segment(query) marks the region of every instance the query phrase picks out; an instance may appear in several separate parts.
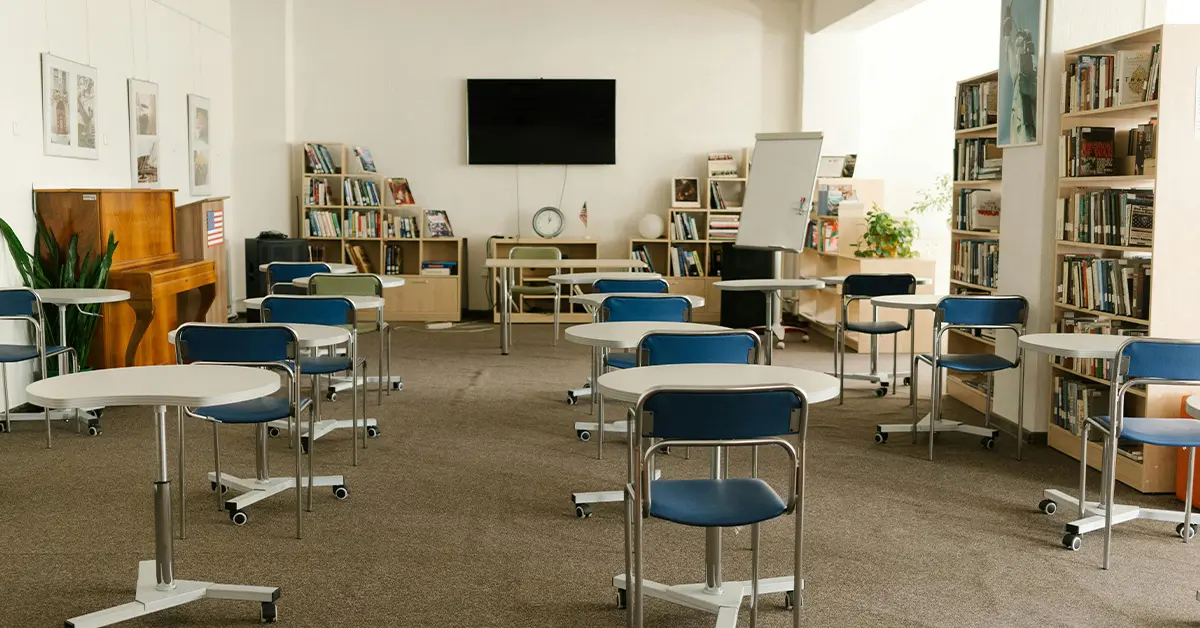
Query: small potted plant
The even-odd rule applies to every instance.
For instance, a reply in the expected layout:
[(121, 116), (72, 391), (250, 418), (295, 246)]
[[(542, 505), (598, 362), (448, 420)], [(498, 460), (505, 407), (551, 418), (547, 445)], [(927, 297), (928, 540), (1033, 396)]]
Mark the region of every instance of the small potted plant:
[(912, 219), (907, 216), (897, 219), (882, 209), (877, 204), (873, 204), (872, 209), (866, 213), (865, 219), (866, 229), (858, 242), (852, 245), (855, 249), (854, 256), (861, 258), (908, 258), (917, 257), (917, 253), (911, 248), (917, 233), (917, 228)]

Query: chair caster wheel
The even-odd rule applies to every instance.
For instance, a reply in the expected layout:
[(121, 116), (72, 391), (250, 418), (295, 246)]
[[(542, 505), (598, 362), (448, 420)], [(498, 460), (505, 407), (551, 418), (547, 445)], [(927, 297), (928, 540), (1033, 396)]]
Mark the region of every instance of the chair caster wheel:
[(1049, 515), (1053, 515), (1057, 510), (1057, 504), (1052, 500), (1048, 499), (1044, 499), (1039, 503), (1038, 507), (1044, 514)]
[(232, 523), (238, 526), (242, 526), (246, 524), (249, 518), (247, 513), (241, 510), (231, 511), (229, 516)]
[(911, 377), (904, 377), (903, 380), (903, 385), (906, 386), (911, 386), (912, 381)]
[(1062, 543), (1065, 548), (1072, 551), (1078, 551), (1081, 547), (1082, 543), (1082, 539), (1081, 535), (1068, 533), (1062, 538)]
[(591, 382), (585, 382), (585, 385), (584, 383), (583, 388), (585, 388), (589, 389), (592, 387)]
[[(223, 495), (227, 493), (230, 488), (226, 485), (221, 485), (221, 494)], [(210, 481), (210, 490), (217, 491), (217, 486), (216, 482)]]
[(888, 434), (881, 432), (875, 432), (874, 439), (875, 443), (880, 444), (885, 444), (888, 440)]
[(332, 491), (335, 498), (339, 500), (343, 500), (347, 499), (349, 495), (347, 486), (342, 485), (338, 485), (333, 487)]
[(366, 435), (370, 438), (378, 438), (380, 434), (379, 430), (377, 426), (367, 426), (366, 431)]
[(281, 433), (279, 428), (275, 427), (268, 427), (267, 433), (269, 437), (274, 438), (278, 437)]
[(810, 342), (810, 335), (808, 334), (804, 334), (801, 339), (803, 340), (801, 341), (806, 343)]
[(885, 387), (880, 387), (875, 390), (876, 397), (884, 397), (887, 393), (887, 388)]
[(331, 402), (336, 402), (337, 398), (337, 393), (335, 392), (330, 392), (326, 394), (326, 399)]
[(307, 437), (302, 437), (300, 445), (301, 445), (301, 454), (307, 454), (309, 450), (309, 441)]
[(98, 425), (89, 425), (87, 429), (87, 434), (90, 436), (99, 436), (102, 432)]
[(590, 440), (591, 436), (590, 431), (586, 430), (577, 430), (577, 436), (580, 441), (587, 442)]
[(981, 443), (982, 447), (988, 450), (993, 450), (995, 446), (995, 441), (994, 437), (985, 437), (981, 439)]
[(623, 610), (627, 608), (627, 604), (626, 589), (617, 589), (617, 607), (619, 610)]
[[(784, 594), (784, 609), (790, 610), (794, 608), (797, 602), (796, 597), (794, 591), (786, 591)], [(801, 605), (803, 604), (802, 597), (800, 600)]]
[(592, 507), (588, 504), (576, 504), (575, 511), (576, 517), (581, 519), (590, 518), (592, 515)]
[(579, 400), (573, 392), (567, 392), (567, 401), (568, 405), (576, 405)]
[[(1185, 538), (1184, 536), (1185, 527), (1183, 523), (1179, 523), (1176, 528), (1176, 534), (1181, 538)], [(1190, 539), (1195, 537), (1197, 532), (1197, 524), (1191, 524), (1188, 536), (1186, 538)]]
[(278, 616), (277, 605), (273, 602), (262, 602), (261, 607), (260, 618), (262, 623), (276, 623)]

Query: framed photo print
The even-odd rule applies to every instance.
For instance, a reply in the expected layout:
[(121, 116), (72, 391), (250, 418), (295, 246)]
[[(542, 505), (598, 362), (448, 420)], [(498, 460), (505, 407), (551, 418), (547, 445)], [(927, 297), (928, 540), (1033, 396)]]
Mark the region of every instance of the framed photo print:
[(188, 114), (188, 144), (190, 191), (192, 196), (203, 196), (211, 194), (211, 181), (212, 175), (210, 141), (210, 99), (194, 94), (187, 95)]
[(44, 155), (69, 157), (95, 160), (99, 158), (97, 139), (97, 69), (45, 53), (41, 53), (42, 73), (43, 141)]
[(1046, 0), (1001, 0), (1001, 21), (997, 117), (997, 144), (1002, 147), (1033, 145), (1041, 142), (1040, 124), (1043, 112), (1042, 93), (1044, 62), (1044, 36), (1046, 12)]
[(159, 185), (160, 144), (158, 132), (158, 84), (130, 78), (128, 82), (130, 138), (130, 153), (132, 180), (132, 188), (153, 188)]
[(675, 177), (672, 182), (672, 200), (671, 207), (676, 208), (699, 208), (701, 205), (699, 194), (699, 179), (691, 177)]

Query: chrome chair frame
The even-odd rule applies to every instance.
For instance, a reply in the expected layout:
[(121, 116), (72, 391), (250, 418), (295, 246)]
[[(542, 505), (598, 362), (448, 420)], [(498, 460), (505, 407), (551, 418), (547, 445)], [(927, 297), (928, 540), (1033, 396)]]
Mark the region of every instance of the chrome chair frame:
[[(0, 293), (11, 292), (24, 292), (29, 294), (34, 305), (33, 312), (37, 315), (10, 315), (0, 316), (0, 321), (24, 321), (33, 328), (35, 344), (38, 353), (37, 358), (39, 380), (48, 377), (48, 357), (44, 331), (45, 311), (40, 297), (35, 290), (23, 287), (0, 288)], [(12, 432), (12, 414), (10, 407), (8, 391), (7, 370), (8, 363), (0, 361), (0, 390), (3, 406), (2, 432)], [(74, 348), (66, 344), (66, 338), (61, 339), (63, 350), (54, 354), (67, 353), (69, 357), (69, 364), (72, 372), (79, 372), (78, 356)], [(52, 448), (52, 425), (49, 409), (43, 408), (42, 413), (45, 425), (47, 449)], [(79, 415), (77, 410), (75, 414), (77, 432), (79, 428)], [(11, 362), (16, 364), (21, 362)]]
[[(521, 269), (513, 268), (506, 274), (508, 283), (503, 293), (507, 297), (508, 303), (504, 306), (509, 308), (509, 314), (506, 318), (508, 328), (507, 335), (511, 345), (513, 336), (512, 331), (512, 312), (516, 309), (517, 301), (522, 295), (514, 295), (513, 290), (516, 286), (516, 276)], [(559, 311), (561, 306), (560, 297), (562, 287), (558, 284), (551, 284), (554, 290), (553, 323), (553, 336), (552, 345), (557, 347), (557, 341), (559, 337), (560, 323)], [(557, 252), (557, 260), (562, 261), (562, 250), (555, 246), (547, 245), (521, 245), (510, 248), (508, 252), (508, 259), (514, 259), (514, 252), (529, 250), (546, 250), (551, 249)], [(555, 268), (554, 274), (561, 273), (561, 268)], [(542, 259), (540, 258), (523, 258), (527, 259)]]
[[(841, 304), (840, 317), (835, 327), (835, 339), (834, 366), (835, 374), (839, 379), (839, 405), (844, 404), (844, 386), (846, 378), (880, 384), (876, 395), (882, 397), (887, 393), (888, 382), (884, 381), (878, 372), (878, 335), (893, 335), (893, 368), (889, 378), (892, 395), (896, 393), (898, 373), (899, 334), (905, 331), (913, 335), (913, 326), (911, 322), (907, 323), (904, 329), (890, 334), (868, 334), (870, 339), (870, 373), (846, 373), (845, 357), (847, 346), (848, 309), (853, 302), (865, 300), (870, 301), (873, 297), (882, 295), (858, 295), (846, 294), (844, 290), (845, 282), (840, 296)], [(857, 273), (846, 278), (850, 284), (849, 278), (856, 276), (906, 276), (911, 278), (909, 292), (897, 294), (915, 294), (917, 282), (916, 277), (909, 273), (888, 273), (884, 274), (864, 273)], [(872, 322), (878, 322), (878, 307), (872, 302)]]
[[(275, 282), (272, 267), (274, 265), (288, 266), (289, 265), (317, 265), (324, 266), (326, 274), (330, 272), (330, 268), (327, 262), (300, 261), (284, 262), (277, 261), (268, 263), (266, 272), (267, 276), (267, 296), (276, 295), (275, 289), (278, 287), (285, 287), (294, 290), (300, 290), (289, 281), (281, 282)], [(298, 292), (285, 292), (277, 294), (301, 294)]]
[[(389, 396), (394, 386), (391, 369), (392, 359), (392, 327), (384, 318), (382, 309), (376, 309), (376, 321), (377, 329), (380, 334), (379, 361), (377, 365), (377, 404), (382, 405), (385, 387)], [(380, 298), (384, 298), (382, 282), (377, 275), (365, 273), (346, 274), (324, 273), (317, 273), (310, 278), (309, 289), (309, 294), (316, 296), (340, 296), (333, 294), (312, 293), (313, 282), (317, 276), (337, 278), (343, 277), (368, 276), (375, 280), (376, 296)], [(350, 386), (340, 382), (330, 389), (336, 391)], [(367, 394), (363, 391), (364, 402)], [(386, 380), (384, 376), (385, 368), (386, 364)], [(363, 384), (370, 383), (364, 380)]]

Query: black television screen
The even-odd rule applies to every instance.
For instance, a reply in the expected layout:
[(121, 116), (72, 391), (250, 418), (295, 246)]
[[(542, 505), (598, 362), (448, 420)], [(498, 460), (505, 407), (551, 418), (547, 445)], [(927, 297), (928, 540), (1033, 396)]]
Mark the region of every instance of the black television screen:
[(615, 164), (615, 79), (467, 79), (468, 127), (468, 162), (473, 165), (522, 164)]

